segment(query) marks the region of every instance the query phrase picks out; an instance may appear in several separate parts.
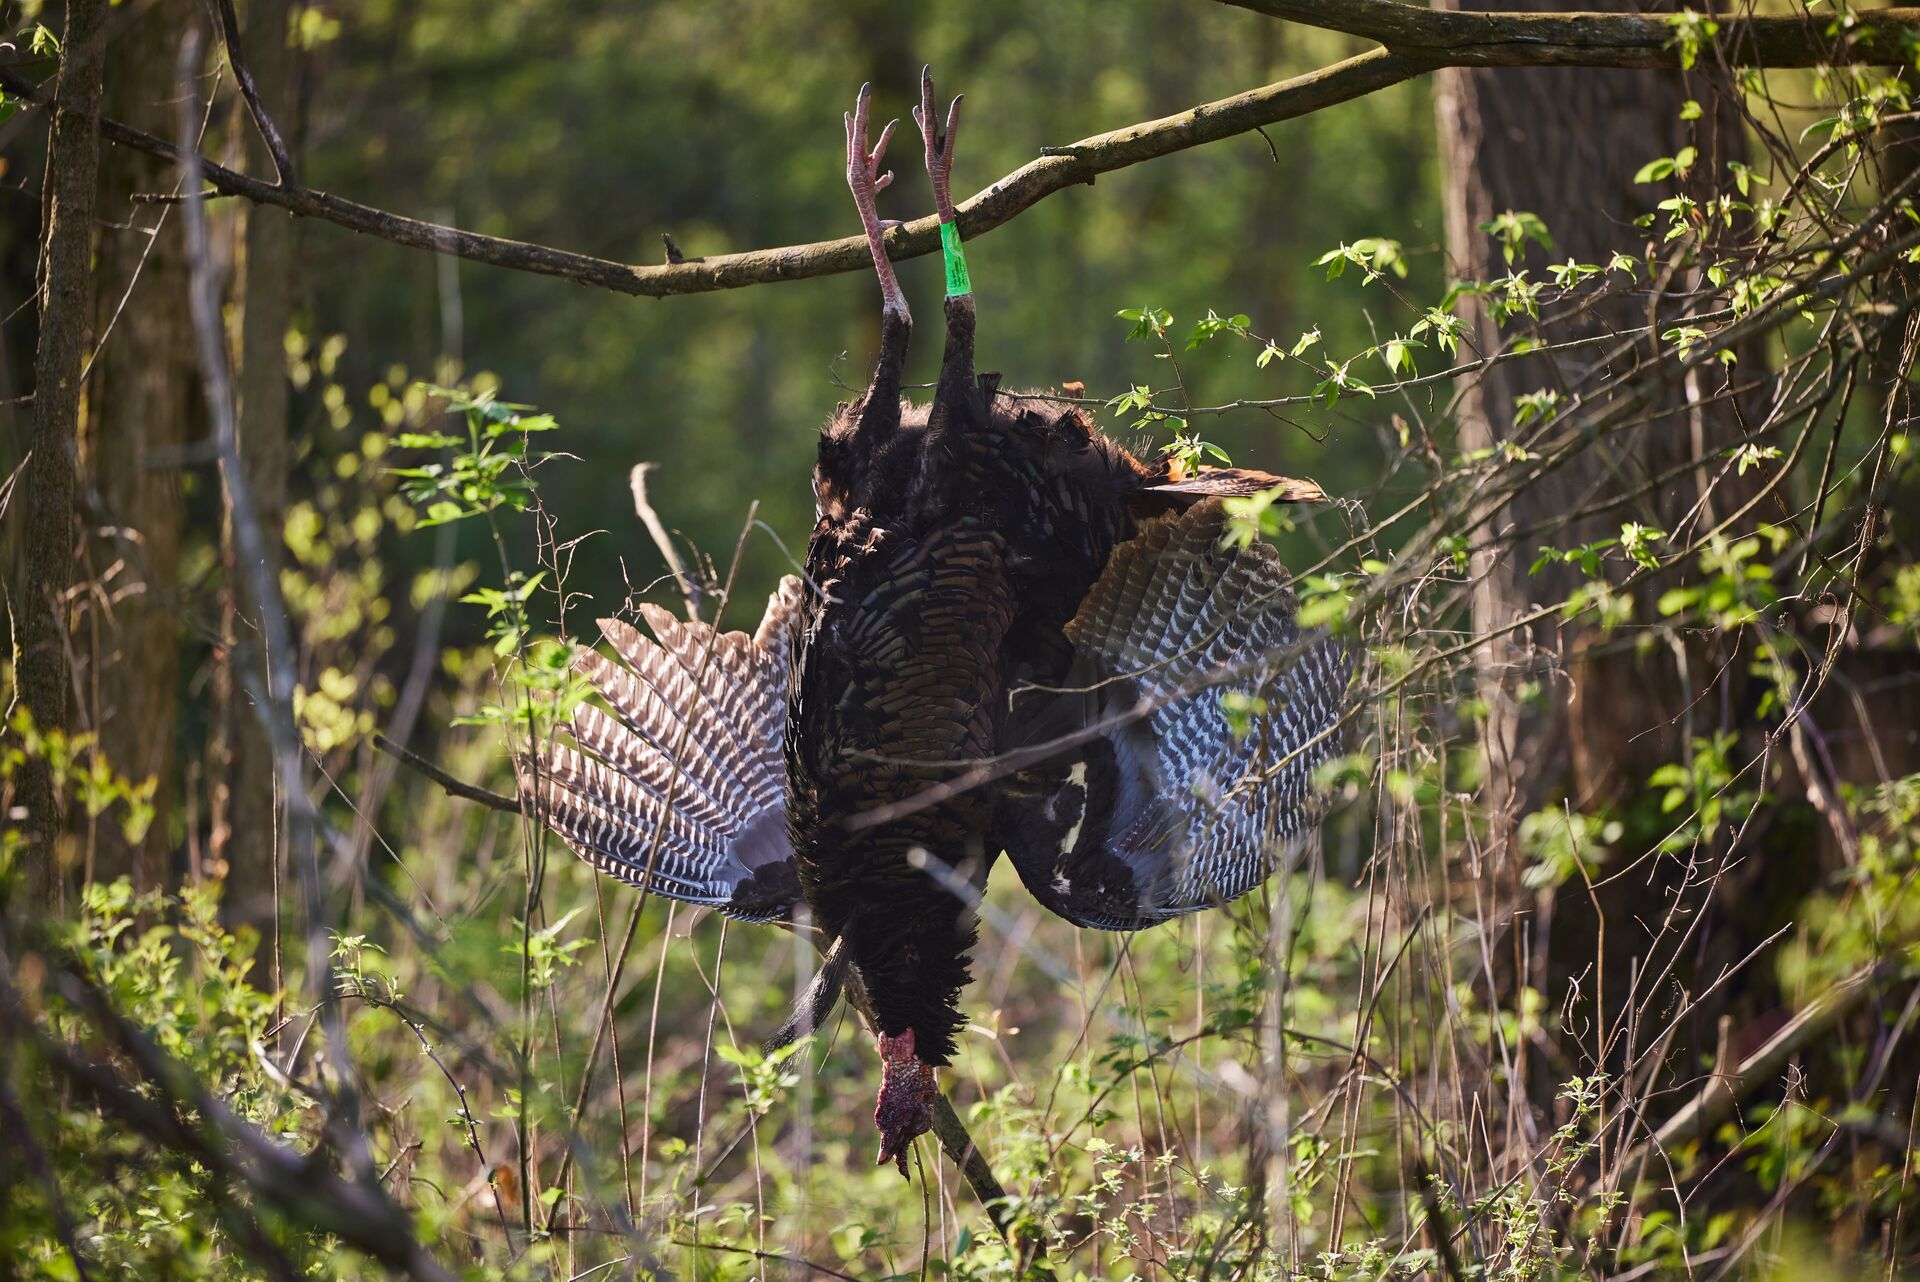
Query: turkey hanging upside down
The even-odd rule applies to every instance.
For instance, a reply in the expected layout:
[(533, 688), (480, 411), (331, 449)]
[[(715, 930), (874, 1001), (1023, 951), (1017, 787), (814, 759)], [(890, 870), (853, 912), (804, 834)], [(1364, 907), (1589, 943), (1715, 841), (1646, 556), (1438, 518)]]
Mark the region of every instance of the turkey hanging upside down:
[[(782, 1037), (807, 1030), (827, 1013), (850, 966), (880, 1024), (879, 1159), (905, 1169), (911, 1141), (931, 1127), (938, 1068), (951, 1062), (976, 929), (973, 905), (1001, 851), (1042, 905), (1079, 926), (1130, 931), (1236, 899), (1294, 861), (1319, 822), (1313, 770), (1333, 754), (1351, 663), (1337, 642), (1300, 634), (1288, 574), (1269, 545), (1229, 546), (1221, 498), (1274, 491), (1290, 502), (1325, 498), (1313, 482), (1225, 468), (1178, 475), (1169, 461), (1143, 462), (1099, 432), (1078, 407), (1037, 395), (1010, 396), (972, 368), (976, 307), (963, 264), (949, 182), (960, 98), (940, 122), (925, 72), (917, 119), (948, 256), (945, 352), (931, 405), (903, 402), (900, 385), (912, 320), (887, 256), (874, 198), (893, 178), (880, 168), (893, 123), (868, 150), (868, 90), (846, 120), (848, 178), (882, 287), (882, 345), (868, 391), (838, 409), (822, 434), (814, 477), (818, 514), (802, 578), (786, 578), (755, 634), (722, 633), (642, 605), (653, 640), (617, 620), (601, 626), (620, 663), (583, 649), (576, 661), (608, 706), (581, 705), (571, 720), (572, 743), (541, 743), (520, 769), (539, 816), (596, 868), (661, 895), (754, 921), (786, 920), (802, 902), (834, 945), (812, 993)], [(1251, 718), (1231, 724), (1222, 697), (1253, 694)]]

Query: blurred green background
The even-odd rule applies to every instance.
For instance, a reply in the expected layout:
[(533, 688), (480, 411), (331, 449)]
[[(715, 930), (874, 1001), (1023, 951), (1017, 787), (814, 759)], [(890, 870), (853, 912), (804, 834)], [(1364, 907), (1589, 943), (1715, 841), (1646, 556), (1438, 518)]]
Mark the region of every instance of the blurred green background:
[[(965, 93), (955, 187), (969, 196), (1055, 144), (1167, 114), (1326, 64), (1352, 43), (1221, 6), (1150, 3), (966, 4), (500, 4), (431, 0), (308, 10), (301, 29), (315, 42), (299, 118), (309, 183), (395, 211), (627, 262), (661, 262), (666, 232), (690, 257), (818, 240), (859, 230), (845, 186), (842, 119), (862, 81), (873, 81), (878, 119), (901, 116), (882, 215), (910, 219), (932, 209), (910, 116), (921, 64), (931, 62), (940, 94)], [(424, 377), (453, 354), (466, 374), (493, 373), (506, 396), (554, 413), (565, 430), (544, 442), (582, 458), (544, 471), (543, 494), (565, 538), (603, 531), (580, 546), (569, 585), (607, 610), (662, 569), (633, 517), (626, 473), (639, 460), (661, 463), (653, 488), (661, 516), (725, 566), (750, 500), (797, 555), (810, 528), (813, 435), (850, 386), (864, 385), (878, 334), (878, 289), (868, 273), (663, 300), (628, 298), (486, 266), (449, 263), (322, 225), (300, 226), (300, 324), (311, 335), (350, 338), (332, 379), (354, 397), (397, 370)], [(982, 315), (978, 360), (1018, 388), (1081, 380), (1096, 397), (1139, 383), (1171, 387), (1166, 363), (1127, 335), (1117, 309), (1152, 303), (1188, 324), (1209, 309), (1249, 315), (1257, 332), (1286, 342), (1317, 325), (1334, 353), (1368, 345), (1370, 316), (1405, 310), (1352, 274), (1330, 284), (1312, 260), (1347, 237), (1380, 235), (1404, 241), (1414, 273), (1401, 287), (1425, 304), (1445, 288), (1429, 86), (1420, 82), (1060, 192), (969, 247)], [(1341, 495), (1370, 487), (1382, 466), (1369, 405), (1344, 402), (1339, 417), (1241, 412), (1198, 424), (1240, 463), (1314, 477)], [(1305, 393), (1315, 378), (1282, 360), (1256, 371), (1253, 345), (1218, 342), (1182, 361), (1189, 391), (1201, 403)], [(931, 380), (938, 360), (939, 263), (931, 256), (904, 264), (900, 275), (922, 324), (908, 379)], [(783, 554), (764, 538), (748, 549), (741, 588), (750, 602), (786, 567)], [(328, 407), (309, 396), (307, 447), (327, 451)]]

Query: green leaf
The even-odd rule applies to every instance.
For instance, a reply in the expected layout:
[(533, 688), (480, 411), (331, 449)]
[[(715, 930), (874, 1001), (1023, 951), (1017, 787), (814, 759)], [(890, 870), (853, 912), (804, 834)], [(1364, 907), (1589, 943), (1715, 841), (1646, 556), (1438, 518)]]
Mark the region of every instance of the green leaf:
[(1152, 338), (1164, 338), (1167, 329), (1173, 322), (1173, 315), (1165, 309), (1146, 306), (1139, 308), (1124, 309), (1117, 313), (1117, 317), (1135, 322), (1127, 336), (1128, 340)]
[(1658, 569), (1660, 564), (1658, 557), (1651, 549), (1651, 544), (1665, 539), (1665, 532), (1633, 521), (1622, 524), (1619, 544), (1632, 560), (1649, 569)]
[(1506, 210), (1480, 226), (1480, 230), (1491, 234), (1501, 245), (1505, 261), (1510, 264), (1514, 263), (1528, 240), (1533, 241), (1551, 253), (1556, 248), (1546, 225), (1536, 214), (1525, 211)]
[(1248, 337), (1249, 318), (1243, 314), (1222, 318), (1210, 308), (1206, 315), (1193, 326), (1186, 344), (1187, 350), (1194, 350), (1224, 333), (1244, 337)]
[[(406, 449), (417, 448), (433, 449), (457, 446), (466, 443), (459, 439), (443, 433), (436, 432), (424, 433), (405, 432), (398, 434), (393, 440), (397, 447)], [(404, 471), (398, 472), (403, 475), (408, 474)]]
[(1675, 161), (1669, 157), (1661, 157), (1647, 163), (1635, 172), (1632, 181), (1638, 185), (1662, 180), (1672, 175), (1675, 170)]

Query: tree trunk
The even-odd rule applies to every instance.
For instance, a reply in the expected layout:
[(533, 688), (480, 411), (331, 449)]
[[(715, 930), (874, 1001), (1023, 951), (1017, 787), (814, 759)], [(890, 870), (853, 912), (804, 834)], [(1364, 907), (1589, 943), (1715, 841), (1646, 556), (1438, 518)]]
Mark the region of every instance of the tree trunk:
[[(72, 0), (68, 7), (44, 192), (44, 249), (41, 257), (39, 331), (35, 368), (32, 450), (22, 481), (26, 510), (24, 589), (19, 599), (19, 655), (16, 672), (19, 695), (43, 729), (63, 729), (67, 726), (70, 683), (68, 597), (76, 539), (73, 502), (83, 366), (87, 352), (89, 261), (96, 190), (105, 0)], [(55, 902), (60, 880), (57, 852), (61, 824), (55, 782), (43, 762), (30, 762), (22, 777), (20, 799), (40, 843), (39, 856), (28, 861), (26, 894), (39, 902)]]
[[(1628, 520), (1669, 532), (1677, 544), (1730, 516), (1757, 482), (1727, 473), (1724, 451), (1741, 432), (1725, 393), (1733, 373), (1717, 365), (1696, 370), (1645, 409), (1638, 425), (1600, 439), (1496, 508), (1477, 533), (1489, 543), (1473, 560), (1472, 626), (1487, 639), (1475, 656), (1486, 719), (1481, 731), (1491, 877), (1511, 917), (1497, 1000), (1510, 1002), (1527, 986), (1556, 1006), (1569, 971), (1593, 962), (1603, 920), (1631, 921), (1649, 903), (1684, 895), (1698, 909), (1699, 888), (1657, 861), (1650, 876), (1617, 880), (1596, 913), (1578, 881), (1567, 895), (1524, 886), (1525, 852), (1516, 849), (1520, 819), (1544, 808), (1600, 813), (1644, 790), (1657, 763), (1688, 760), (1691, 737), (1742, 725), (1744, 665), (1727, 662), (1737, 636), (1646, 646), (1656, 634), (1628, 628), (1608, 638), (1593, 623), (1547, 621), (1494, 637), (1522, 615), (1567, 598), (1584, 578), (1576, 566), (1553, 564), (1531, 572), (1541, 544), (1567, 549), (1617, 535)], [(1695, 146), (1694, 182), (1714, 183), (1745, 153), (1740, 119), (1699, 75), (1643, 70), (1569, 72), (1546, 69), (1445, 70), (1436, 75), (1436, 101), (1446, 176), (1446, 239), (1454, 276), (1485, 281), (1524, 267), (1539, 281), (1547, 264), (1573, 260), (1605, 267), (1616, 250), (1643, 256), (1651, 240), (1631, 225), (1674, 191), (1671, 183), (1635, 183), (1644, 163)], [(1596, 369), (1599, 348), (1512, 361), (1487, 369), (1461, 400), (1460, 449), (1492, 449), (1517, 437), (1514, 398), (1544, 388), (1561, 390)], [(1552, 341), (1652, 327), (1621, 361), (1650, 355), (1674, 306), (1650, 297), (1644, 269), (1637, 286), (1552, 329)], [(1546, 222), (1554, 247), (1531, 247), (1510, 267), (1483, 225), (1506, 211), (1532, 212)], [(1469, 297), (1461, 311), (1478, 354), (1498, 349), (1504, 338), (1481, 299)], [(1627, 969), (1639, 948), (1609, 948), (1599, 986), (1615, 1008), (1629, 988)], [(1550, 1104), (1554, 1083), (1529, 1079), (1530, 1055), (1518, 1048), (1514, 1103)], [(1671, 473), (1671, 478), (1630, 502), (1578, 520), (1567, 515)], [(1631, 592), (1635, 628), (1657, 622), (1660, 583)], [(1756, 381), (1766, 369), (1765, 350), (1742, 348), (1734, 372)], [(1509, 1112), (1510, 1149), (1521, 1153), (1533, 1137), (1519, 1107)], [(1557, 0), (1530, 9), (1634, 8)], [(1738, 927), (1716, 937), (1715, 946), (1754, 939)], [(1697, 121), (1680, 118), (1689, 98), (1705, 108)], [(1718, 698), (1695, 698), (1719, 673)]]
[[(84, 463), (98, 502), (88, 569), (100, 589), (90, 596), (93, 663), (87, 684), (99, 749), (114, 770), (135, 783), (155, 777), (154, 820), (142, 841), (130, 842), (110, 822), (99, 832), (89, 874), (104, 881), (127, 874), (142, 891), (165, 885), (173, 841), (171, 807), (175, 793), (176, 706), (180, 645), (179, 564), (185, 517), (180, 450), (189, 440), (197, 378), (190, 330), (181, 320), (187, 286), (180, 218), (173, 207), (132, 204), (131, 194), (173, 191), (179, 170), (171, 163), (121, 148), (109, 152), (102, 167), (95, 333), (104, 336), (90, 381)], [(184, 0), (170, 0), (149, 7), (109, 49), (108, 115), (163, 137), (175, 133), (175, 47), (182, 22), (198, 17)]]
[[(289, 441), (289, 391), (284, 343), (291, 313), (294, 239), (292, 217), (279, 210), (257, 205), (246, 213), (238, 384), (240, 441), (258, 514), (277, 575), (282, 547), (291, 456)], [(248, 695), (229, 699), (229, 728), (234, 749), (231, 773), (230, 824), (225, 851), (228, 920), (265, 928), (271, 923), (284, 841), (277, 821), (274, 756)], [(268, 112), (285, 131), (294, 68), (287, 41), (288, 0), (254, 0), (245, 11), (244, 51)], [(229, 655), (258, 657), (262, 634), (255, 622), (240, 621), (237, 646)], [(250, 134), (250, 164), (260, 173), (272, 173), (272, 160), (256, 134)], [(265, 667), (249, 662), (249, 671)]]
[[(1737, 117), (1713, 109), (1708, 91), (1669, 71), (1596, 71), (1580, 74), (1546, 69), (1441, 70), (1435, 82), (1442, 148), (1447, 159), (1446, 236), (1453, 273), (1464, 279), (1493, 279), (1511, 270), (1482, 225), (1508, 210), (1537, 213), (1550, 228), (1554, 250), (1532, 248), (1517, 264), (1539, 277), (1548, 261), (1606, 264), (1612, 252), (1645, 246), (1630, 224), (1670, 191), (1633, 180), (1644, 162), (1694, 144), (1701, 153), (1695, 172), (1718, 174), (1745, 153)], [(1491, 701), (1485, 738), (1492, 802), (1506, 826), (1553, 796), (1570, 795), (1579, 803), (1617, 798), (1626, 738), (1665, 721), (1682, 702), (1670, 668), (1627, 654), (1622, 666), (1655, 680), (1602, 680), (1605, 657), (1585, 654), (1590, 637), (1548, 624), (1491, 642), (1480, 651), (1483, 691)], [(1713, 450), (1738, 427), (1724, 408), (1700, 404), (1719, 390), (1710, 375), (1696, 374), (1667, 407), (1653, 407), (1645, 425), (1618, 434), (1514, 497), (1497, 512), (1487, 532), (1496, 536), (1547, 521), (1695, 459), (1703, 463), (1633, 506), (1557, 526), (1549, 540), (1564, 548), (1615, 535), (1627, 519), (1671, 531), (1701, 499), (1714, 475)], [(1587, 374), (1591, 357), (1511, 361), (1488, 370), (1461, 400), (1460, 431), (1463, 450), (1487, 448), (1513, 438), (1515, 397)], [(1530, 575), (1536, 547), (1501, 547), (1479, 559), (1473, 614), (1476, 631), (1493, 630), (1539, 604), (1563, 599), (1578, 581), (1573, 567), (1550, 566)], [(1648, 325), (1645, 299), (1622, 297), (1552, 335), (1557, 340)], [(1500, 345), (1501, 334), (1477, 299), (1464, 307), (1473, 343), (1484, 353)], [(1639, 760), (1673, 759), (1668, 742), (1641, 741), (1631, 754)], [(1690, 96), (1709, 102), (1702, 120), (1683, 123), (1679, 114)], [(1723, 492), (1706, 507), (1722, 515), (1732, 509)], [(1528, 9), (1594, 8), (1592, 4), (1549, 3)], [(1533, 681), (1546, 683), (1537, 701), (1524, 687)], [(1645, 601), (1634, 620), (1657, 617)]]

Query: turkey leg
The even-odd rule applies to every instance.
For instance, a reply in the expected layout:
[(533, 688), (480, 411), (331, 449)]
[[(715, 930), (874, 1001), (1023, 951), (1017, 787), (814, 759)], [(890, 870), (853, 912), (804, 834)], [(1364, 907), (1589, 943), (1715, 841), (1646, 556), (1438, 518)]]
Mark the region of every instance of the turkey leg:
[(946, 336), (941, 369), (929, 421), (930, 430), (946, 425), (960, 399), (971, 394), (974, 379), (973, 356), (976, 307), (959, 248), (957, 216), (951, 195), (951, 176), (954, 142), (963, 95), (953, 98), (943, 126), (938, 115), (930, 68), (922, 68), (921, 103), (913, 113), (923, 139), (926, 167), (933, 186), (947, 264), (948, 293), (945, 299)]
[(891, 224), (878, 216), (874, 198), (892, 182), (893, 173), (881, 169), (886, 149), (898, 121), (889, 121), (870, 151), (867, 144), (871, 86), (862, 85), (854, 112), (844, 115), (847, 153), (847, 180), (862, 221), (882, 291), (883, 313), (880, 353), (864, 403), (861, 426), (897, 426), (903, 367), (911, 332), (911, 315), (884, 246), (884, 232)]

